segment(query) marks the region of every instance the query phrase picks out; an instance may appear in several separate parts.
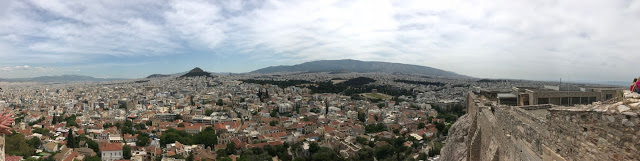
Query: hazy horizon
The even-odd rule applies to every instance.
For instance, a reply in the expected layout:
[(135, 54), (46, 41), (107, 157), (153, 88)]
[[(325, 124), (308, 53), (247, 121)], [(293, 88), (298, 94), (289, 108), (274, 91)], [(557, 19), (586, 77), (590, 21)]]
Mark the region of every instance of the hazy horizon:
[(353, 59), (365, 61), (379, 61), (427, 66), (478, 78), (498, 78), (531, 80), (598, 81), (630, 81), (640, 73), (635, 71), (640, 55), (632, 52), (640, 50), (640, 1), (617, 0), (613, 1), (451, 1), (441, 2), (419, 1), (193, 1), (119, 1), (0, 1), (0, 78), (19, 78), (58, 75), (84, 75), (102, 78), (139, 78), (154, 74), (167, 74), (187, 71), (197, 66), (207, 71), (242, 73), (270, 66), (291, 65), (317, 60)]

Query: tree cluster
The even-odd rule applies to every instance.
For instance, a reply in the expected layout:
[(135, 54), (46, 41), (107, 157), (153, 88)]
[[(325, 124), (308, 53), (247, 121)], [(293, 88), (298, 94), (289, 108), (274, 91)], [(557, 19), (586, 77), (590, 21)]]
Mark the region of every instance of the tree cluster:
[(437, 82), (418, 81), (406, 80), (394, 80), (394, 82), (398, 82), (402, 83), (411, 84), (421, 85), (430, 86), (428, 85), (437, 86), (442, 86), (446, 85), (445, 83)]
[(375, 133), (384, 131), (388, 131), (387, 130), (386, 126), (382, 123), (378, 123), (376, 124), (369, 124), (365, 126), (365, 129), (366, 133)]
[(204, 144), (205, 148), (209, 147), (213, 148), (217, 142), (217, 137), (214, 130), (210, 127), (207, 127), (206, 129), (194, 135), (189, 134), (184, 131), (180, 131), (172, 128), (167, 130), (168, 131), (164, 131), (160, 137), (160, 141), (162, 145), (178, 142), (188, 145), (195, 144)]
[(6, 136), (5, 141), (5, 150), (6, 154), (18, 156), (22, 156), (25, 158), (27, 158), (35, 154), (35, 147), (34, 147), (37, 143), (34, 141), (29, 141), (32, 145), (28, 144), (26, 139), (24, 135), (19, 133), (13, 132), (13, 134)]

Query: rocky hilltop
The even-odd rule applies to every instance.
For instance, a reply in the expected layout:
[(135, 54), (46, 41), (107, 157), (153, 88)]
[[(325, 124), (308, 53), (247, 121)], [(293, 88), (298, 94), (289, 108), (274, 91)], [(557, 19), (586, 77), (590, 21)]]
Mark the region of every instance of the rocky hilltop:
[(446, 141), (444, 146), (441, 151), (442, 160), (447, 161), (467, 161), (467, 156), (466, 158), (468, 152), (466, 146), (467, 148), (466, 141), (469, 139), (468, 136), (469, 127), (471, 126), (471, 121), (469, 116), (465, 114), (458, 119), (451, 127), (449, 130), (449, 135)]
[(203, 70), (198, 67), (195, 67), (195, 68), (191, 70), (185, 74), (179, 77), (182, 77), (180, 78), (191, 77), (202, 77), (200, 76), (209, 77), (213, 77), (213, 75), (211, 73), (203, 71)]

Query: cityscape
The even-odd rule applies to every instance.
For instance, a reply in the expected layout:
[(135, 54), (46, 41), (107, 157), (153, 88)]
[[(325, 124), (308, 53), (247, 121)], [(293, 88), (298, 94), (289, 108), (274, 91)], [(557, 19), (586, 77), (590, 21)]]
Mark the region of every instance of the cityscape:
[[(254, 73), (238, 74), (212, 74), (197, 67), (183, 74), (153, 74), (146, 78), (97, 82), (38, 83), (30, 82), (15, 82), (2, 84), (1, 104), (10, 110), (17, 119), (12, 128), (15, 133), (7, 136), (6, 154), (29, 160), (47, 158), (55, 160), (303, 160), (439, 160), (453, 125), (462, 116), (469, 113), (468, 103), (471, 92), (482, 96), (490, 105), (531, 106), (547, 105), (570, 106), (586, 105), (622, 98), (622, 88), (600, 85), (534, 81), (443, 77), (394, 73), (366, 73), (342, 71), (336, 72)], [(637, 111), (637, 105), (631, 107)]]
[(499, 0), (485, 1), (356, 0), (300, 1), (278, 0), (259, 1), (251, 0), (226, 1), (208, 0), (126, 1), (0, 0), (0, 161), (584, 161), (640, 161), (640, 82), (637, 70), (640, 46), (640, 0), (588, 1), (567, 0), (517, 1)]

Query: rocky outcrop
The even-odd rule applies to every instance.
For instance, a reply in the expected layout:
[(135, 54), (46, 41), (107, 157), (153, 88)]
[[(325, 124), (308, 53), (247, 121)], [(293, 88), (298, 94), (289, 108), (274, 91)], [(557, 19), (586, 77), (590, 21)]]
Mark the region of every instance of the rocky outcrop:
[(442, 161), (467, 161), (467, 147), (466, 143), (469, 138), (468, 132), (471, 125), (471, 118), (467, 115), (463, 115), (453, 124), (449, 130), (449, 135), (446, 141), (444, 146), (441, 151)]

